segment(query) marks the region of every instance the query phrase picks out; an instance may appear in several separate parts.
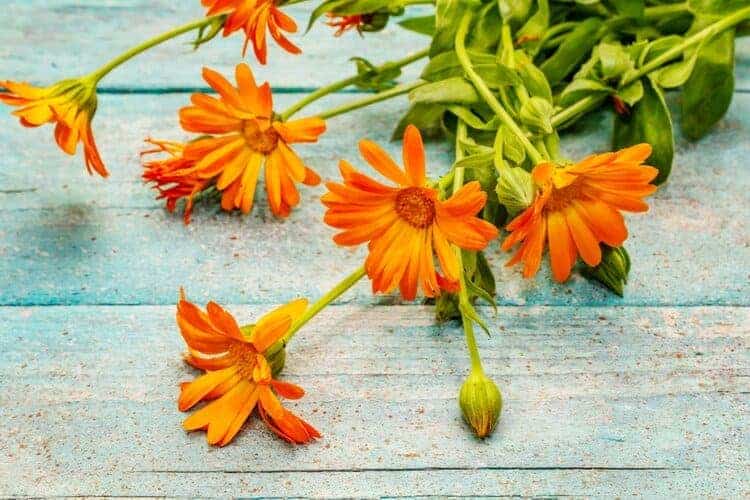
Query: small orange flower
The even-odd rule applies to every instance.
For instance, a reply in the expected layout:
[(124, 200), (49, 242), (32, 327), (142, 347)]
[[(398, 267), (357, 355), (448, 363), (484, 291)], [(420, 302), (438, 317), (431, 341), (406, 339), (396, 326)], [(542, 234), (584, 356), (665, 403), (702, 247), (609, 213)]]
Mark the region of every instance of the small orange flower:
[(294, 320), (307, 309), (307, 301), (303, 299), (293, 301), (260, 318), (246, 337), (232, 316), (215, 302), (209, 302), (205, 312), (181, 297), (177, 310), (177, 322), (190, 351), (185, 360), (191, 365), (207, 372), (191, 382), (182, 384), (178, 403), (179, 411), (186, 411), (202, 401), (211, 401), (188, 417), (182, 425), (187, 431), (206, 430), (208, 444), (223, 446), (230, 443), (257, 405), (259, 415), (273, 432), (290, 443), (304, 444), (320, 437), (319, 432), (309, 424), (283, 407), (276, 395), (289, 399), (300, 399), (304, 394), (303, 389), (293, 384), (273, 379), (270, 366), (263, 353), (285, 335)]
[(65, 80), (49, 87), (35, 87), (25, 83), (9, 81), (0, 81), (0, 88), (4, 87), (8, 91), (0, 93), (0, 102), (21, 108), (12, 113), (20, 118), (20, 123), (25, 127), (37, 127), (47, 123), (56, 123), (54, 135), (58, 145), (63, 152), (74, 156), (79, 142), (83, 143), (85, 166), (90, 174), (96, 172), (103, 177), (107, 177), (108, 173), (95, 143), (91, 125), (97, 107), (96, 84), (83, 78), (78, 80)]
[[(333, 237), (338, 245), (353, 246), (369, 241), (369, 253), (365, 265), (366, 272), (372, 281), (373, 292), (389, 293), (398, 286), (403, 297), (408, 300), (414, 300), (419, 284), (425, 296), (434, 297), (447, 287), (454, 290), (459, 277), (459, 262), (451, 243), (467, 250), (480, 251), (499, 234), (495, 226), (475, 216), (486, 203), (487, 196), (476, 181), (468, 183), (446, 200), (438, 200), (438, 190), (429, 187), (425, 175), (425, 152), (418, 128), (410, 125), (405, 132), (403, 145), (404, 171), (376, 144), (365, 139), (359, 143), (360, 151), (365, 160), (381, 174), (399, 186), (393, 187), (387, 186), (361, 173), (345, 161), (341, 160), (340, 169), (344, 183), (327, 183), (328, 191), (321, 200), (328, 207), (324, 222), (343, 231)], [(444, 278), (437, 275), (433, 255), (437, 255)], [(441, 281), (448, 281), (442, 287)]]
[(650, 183), (658, 174), (658, 169), (642, 164), (650, 156), (652, 149), (649, 144), (641, 144), (613, 153), (593, 155), (576, 164), (562, 167), (549, 163), (538, 164), (531, 174), (539, 189), (534, 203), (507, 225), (510, 233), (501, 246), (506, 251), (521, 241), (519, 249), (507, 265), (524, 262), (524, 277), (531, 277), (538, 271), (546, 241), (549, 241), (551, 266), (554, 278), (559, 282), (567, 280), (579, 254), (586, 264), (596, 267), (601, 261), (600, 242), (615, 248), (621, 246), (628, 234), (621, 211), (645, 212), (649, 207), (642, 199), (658, 189)]
[(365, 15), (360, 14), (350, 15), (339, 15), (332, 13), (328, 13), (326, 14), (329, 19), (325, 24), (329, 26), (338, 29), (334, 32), (334, 36), (339, 37), (348, 31), (355, 29), (362, 36), (362, 29), (365, 24)]
[(281, 47), (292, 54), (298, 54), (302, 51), (290, 41), (282, 32), (296, 33), (298, 29), (296, 22), (278, 8), (276, 0), (202, 0), (202, 5), (208, 8), (207, 16), (227, 14), (227, 19), (224, 25), (224, 36), (228, 36), (233, 33), (240, 30), (244, 31), (246, 38), (242, 56), (246, 53), (247, 45), (252, 41), (255, 54), (260, 64), (267, 64), (267, 54), (266, 28)]
[[(273, 114), (271, 89), (267, 82), (258, 88), (249, 67), (243, 63), (236, 67), (237, 89), (215, 71), (205, 68), (203, 72), (204, 79), (221, 95), (218, 99), (205, 94), (194, 94), (191, 100), (194, 105), (181, 109), (180, 114), (181, 125), (186, 131), (204, 134), (196, 140), (172, 149), (161, 149), (170, 154), (166, 159), (145, 163), (144, 179), (154, 183), (168, 201), (168, 208), (172, 207), (181, 196), (188, 198), (188, 209), (193, 195), (213, 184), (222, 194), (221, 208), (228, 211), (238, 209), (247, 214), (252, 208), (260, 170), (265, 164), (265, 184), (271, 209), (277, 216), (286, 217), (301, 200), (295, 182), (316, 186), (320, 181), (319, 176), (305, 165), (288, 144), (316, 142), (326, 128), (325, 122), (317, 117), (284, 122), (278, 121)], [(185, 215), (189, 221), (189, 209)]]

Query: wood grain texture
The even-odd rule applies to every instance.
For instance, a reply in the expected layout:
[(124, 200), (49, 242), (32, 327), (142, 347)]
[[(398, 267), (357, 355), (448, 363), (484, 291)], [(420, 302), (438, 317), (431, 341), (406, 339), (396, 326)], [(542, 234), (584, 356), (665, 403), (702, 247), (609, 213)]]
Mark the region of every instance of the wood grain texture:
[[(239, 60), (241, 40), (235, 36), (192, 52), (179, 38), (116, 70), (105, 82), (94, 127), (112, 177), (106, 181), (85, 176), (80, 158), (68, 159), (51, 144), (52, 129), (22, 130), (3, 108), (0, 114), (0, 312), (0, 496), (338, 496), (642, 496), (668, 498), (750, 496), (749, 353), (750, 246), (747, 159), (750, 155), (750, 39), (738, 42), (735, 99), (725, 119), (698, 144), (679, 138), (673, 178), (653, 199), (650, 214), (628, 218), (634, 267), (624, 300), (575, 275), (567, 285), (552, 285), (546, 266), (535, 281), (522, 280), (518, 270), (501, 267), (508, 257), (495, 248), (489, 254), (499, 282), (499, 314), (483, 309), (494, 335), (478, 339), (486, 367), (503, 391), (505, 405), (497, 432), (490, 440), (476, 441), (462, 422), (455, 398), (468, 366), (462, 335), (456, 324), (434, 325), (431, 307), (396, 304), (390, 296), (373, 298), (364, 282), (313, 321), (291, 345), (284, 377), (303, 385), (309, 395), (289, 405), (323, 431), (324, 440), (304, 448), (288, 448), (254, 419), (227, 449), (209, 448), (203, 434), (184, 434), (176, 406), (177, 384), (195, 374), (179, 360), (183, 347), (174, 322), (174, 302), (180, 284), (197, 303), (216, 298), (245, 322), (293, 296), (314, 299), (361, 262), (363, 252), (336, 249), (322, 220), (321, 187), (303, 189), (303, 205), (285, 222), (271, 217), (261, 190), (252, 216), (239, 218), (198, 205), (191, 227), (166, 212), (140, 180), (138, 153), (144, 137), (180, 138), (175, 111), (187, 102), (190, 88), (203, 86), (198, 69), (205, 64), (228, 73)], [(86, 72), (134, 43), (201, 15), (199, 0), (6, 0), (0, 16), (0, 76), (43, 83)], [(383, 33), (337, 39), (320, 23), (301, 42), (306, 55), (295, 58), (272, 48), (268, 67), (257, 70), (277, 88), (277, 108), (287, 106), (307, 90), (352, 73), (348, 56), (363, 55), (379, 63), (421, 48), (427, 40), (391, 25)], [(306, 160), (326, 178), (335, 178), (338, 159), (358, 160), (356, 141), (365, 136), (383, 143), (398, 158), (401, 144), (386, 142), (406, 103), (403, 99), (334, 119), (319, 144), (299, 148)], [(564, 151), (572, 160), (608, 148), (612, 118), (602, 112), (564, 136)], [(436, 176), (452, 163), (449, 146), (429, 144), (430, 171)], [(311, 108), (311, 112), (357, 97), (343, 93)], [(296, 6), (288, 9), (303, 25), (310, 7)]]
[[(0, 30), (0, 60), (4, 61), (2, 78), (23, 79), (39, 83), (50, 83), (57, 79), (88, 73), (98, 65), (136, 44), (169, 29), (201, 17), (203, 12), (199, 0), (4, 0), (3, 17), (9, 20)], [(307, 35), (297, 35), (292, 38), (304, 51), (302, 56), (289, 55), (271, 43), (268, 66), (262, 68), (249, 56), (260, 77), (269, 79), (275, 87), (284, 88), (317, 87), (352, 73), (354, 66), (348, 59), (354, 56), (365, 57), (379, 63), (404, 57), (405, 52), (420, 50), (430, 41), (425, 37), (406, 31), (392, 22), (383, 31), (359, 37), (354, 32), (340, 38), (332, 36), (333, 30), (318, 21)], [(111, 91), (152, 91), (156, 89), (180, 89), (206, 86), (200, 77), (199, 67), (206, 65), (224, 72), (232, 70), (241, 59), (242, 38), (235, 35), (226, 39), (216, 39), (196, 52), (189, 46), (190, 35), (186, 35), (152, 50), (109, 75), (102, 86)], [(750, 37), (738, 39), (737, 52), (736, 88), (750, 91)], [(305, 27), (312, 9), (311, 5), (302, 4), (285, 8), (297, 21), (302, 31)], [(432, 11), (429, 7), (411, 6), (407, 15), (423, 15)], [(405, 78), (417, 76), (420, 64), (405, 72)]]
[[(311, 420), (326, 435), (320, 443), (292, 449), (280, 443), (255, 420), (232, 445), (220, 450), (206, 446), (204, 434), (184, 434), (175, 402), (177, 384), (194, 373), (178, 360), (183, 346), (174, 324), (174, 306), (0, 308), (0, 412), (6, 436), (0, 443), (0, 491), (12, 495), (200, 495), (317, 496), (437, 494), (577, 495), (726, 496), (749, 492), (746, 417), (749, 404), (748, 309), (731, 307), (634, 308), (502, 307), (495, 318), (486, 310), (486, 317), (502, 332), (491, 338), (479, 338), (486, 368), (503, 390), (505, 406), (498, 430), (491, 439), (480, 442), (469, 437), (456, 409), (456, 390), (466, 373), (466, 354), (460, 330), (454, 325), (434, 326), (430, 307), (331, 307), (303, 331), (290, 347), (285, 377), (305, 386), (308, 396), (289, 406)], [(265, 306), (227, 306), (239, 318), (250, 321), (266, 310)]]
[[(0, 57), (4, 69), (0, 78), (20, 79), (40, 83), (50, 83), (55, 80), (88, 73), (125, 50), (165, 31), (202, 17), (204, 12), (198, 0), (9, 0), (3, 2), (3, 18), (8, 20), (0, 30)], [(256, 62), (250, 49), (247, 59), (261, 80), (268, 79), (276, 88), (315, 88), (355, 73), (355, 65), (348, 59), (355, 56), (365, 57), (378, 64), (405, 57), (408, 52), (421, 50), (429, 44), (429, 38), (407, 31), (392, 22), (384, 31), (361, 37), (354, 32), (340, 38), (333, 37), (334, 30), (319, 20), (307, 35), (293, 35), (291, 39), (302, 47), (304, 56), (289, 55), (271, 41), (269, 45), (268, 65), (264, 67)], [(237, 63), (243, 60), (241, 52), (244, 39), (239, 33), (224, 39), (221, 35), (195, 52), (190, 45), (191, 33), (148, 51), (107, 76), (101, 86), (109, 91), (135, 91), (152, 92), (156, 89), (181, 89), (207, 86), (201, 77), (200, 68), (206, 66), (225, 72), (231, 72)], [(301, 33), (305, 31), (312, 7), (304, 4), (283, 9), (297, 20)], [(408, 9), (415, 15), (424, 15), (428, 8), (416, 6)], [(405, 77), (415, 78), (419, 72), (419, 64), (405, 73)]]
[[(197, 206), (192, 226), (183, 227), (180, 215), (169, 215), (153, 198), (154, 192), (141, 184), (138, 151), (145, 136), (183, 138), (176, 125), (176, 111), (188, 98), (181, 95), (103, 96), (96, 123), (98, 138), (113, 174), (110, 180), (86, 177), (78, 159), (67, 159), (52, 145), (50, 129), (21, 130), (8, 115), (0, 115), (0, 142), (9, 154), (0, 159), (0, 271), (13, 286), (0, 288), (0, 305), (85, 304), (172, 304), (178, 285), (185, 285), (200, 296), (230, 303), (278, 302), (299, 294), (314, 299), (361, 263), (363, 252), (336, 248), (331, 241), (332, 230), (321, 223), (323, 208), (318, 199), (325, 188), (303, 188), (303, 204), (288, 220), (276, 220), (268, 210), (264, 192), (259, 188), (255, 212), (249, 217), (220, 213), (215, 204)], [(498, 274), (500, 303), (507, 304), (657, 305), (748, 304), (750, 253), (748, 234), (750, 176), (746, 173), (746, 159), (750, 154), (750, 94), (737, 93), (727, 116), (711, 134), (696, 144), (679, 138), (672, 179), (652, 199), (650, 213), (629, 217), (630, 249), (635, 264), (624, 300), (577, 276), (565, 285), (551, 285), (547, 268), (534, 280), (522, 280), (519, 269), (502, 266), (508, 258), (494, 242), (488, 253)], [(386, 145), (394, 157), (400, 157), (400, 145), (387, 140), (405, 105), (403, 99), (333, 119), (319, 144), (300, 147), (299, 152), (325, 178), (338, 178), (337, 161), (342, 157), (362, 164), (355, 146), (360, 137), (368, 137)], [(564, 136), (564, 152), (573, 159), (608, 148), (612, 120), (608, 113), (592, 117), (574, 134)], [(448, 146), (438, 142), (429, 146), (430, 173), (437, 176), (452, 162)], [(372, 303), (372, 297), (364, 284), (344, 299)], [(297, 96), (283, 95), (276, 100), (281, 108)], [(352, 97), (334, 96), (328, 106)]]

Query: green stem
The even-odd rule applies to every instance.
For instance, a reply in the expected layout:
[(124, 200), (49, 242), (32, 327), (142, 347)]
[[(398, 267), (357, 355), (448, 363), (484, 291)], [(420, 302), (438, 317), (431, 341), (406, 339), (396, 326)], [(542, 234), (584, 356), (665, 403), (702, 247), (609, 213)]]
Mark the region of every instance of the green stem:
[[(297, 102), (281, 113), (281, 121), (287, 120), (293, 115), (308, 105), (327, 95), (357, 83), (362, 79), (363, 75), (358, 74), (320, 88), (316, 90)], [(429, 54), (429, 48), (410, 55), (402, 59), (384, 64), (375, 68), (374, 71), (379, 73), (393, 69), (401, 68), (419, 60), (425, 57)]]
[(207, 26), (222, 16), (222, 15), (210, 17), (204, 17), (168, 31), (126, 51), (103, 66), (90, 75), (96, 84), (105, 76), (117, 67), (141, 53), (149, 49), (166, 41), (188, 32)]
[(687, 49), (701, 42), (707, 38), (711, 38), (725, 30), (750, 18), (750, 7), (746, 7), (716, 22), (692, 36), (645, 64), (635, 72), (626, 76), (621, 83), (622, 87), (637, 80), (643, 76), (681, 55)]
[[(687, 38), (679, 44), (663, 53), (624, 78), (619, 85), (623, 87), (639, 79), (653, 71), (659, 69), (665, 64), (682, 55), (684, 51), (700, 43), (704, 40), (712, 37), (750, 18), (750, 6), (739, 10), (732, 14), (714, 23), (695, 34)], [(588, 96), (555, 114), (552, 119), (553, 127), (561, 126), (582, 115), (598, 107), (606, 96)]]
[(406, 84), (402, 84), (388, 90), (371, 95), (367, 97), (350, 102), (315, 115), (322, 119), (327, 119), (357, 109), (398, 96), (409, 92), (425, 84), (423, 81), (416, 81)]
[(307, 309), (304, 314), (300, 317), (291, 325), (290, 329), (282, 339), (282, 342), (285, 346), (303, 326), (323, 309), (333, 301), (339, 297), (366, 275), (364, 265), (348, 276)]
[(669, 4), (647, 7), (644, 10), (644, 17), (647, 19), (656, 19), (680, 13), (689, 12), (689, 7), (687, 2), (682, 3)]
[[(476, 342), (472, 320), (462, 313), (462, 321), (468, 350), (470, 355), (472, 371), (483, 373), (481, 360)], [(469, 298), (466, 283), (462, 252), (460, 247), (454, 245), (454, 250), (458, 259), (460, 288), (459, 293), (459, 304), (470, 306)], [(464, 156), (464, 152), (461, 143), (467, 139), (467, 128), (465, 123), (459, 119), (457, 127), (456, 144), (456, 162), (460, 161)], [(453, 189), (453, 194), (460, 190), (464, 183), (464, 167), (456, 167), (454, 170)]]
[(504, 125), (506, 125), (517, 137), (523, 145), (533, 163), (536, 164), (543, 162), (543, 157), (530, 141), (526, 135), (520, 128), (491, 91), (480, 76), (474, 70), (465, 45), (465, 41), (472, 18), (472, 12), (468, 9), (463, 15), (460, 21), (455, 40), (455, 48), (457, 57), (468, 77), (475, 87), (477, 91)]

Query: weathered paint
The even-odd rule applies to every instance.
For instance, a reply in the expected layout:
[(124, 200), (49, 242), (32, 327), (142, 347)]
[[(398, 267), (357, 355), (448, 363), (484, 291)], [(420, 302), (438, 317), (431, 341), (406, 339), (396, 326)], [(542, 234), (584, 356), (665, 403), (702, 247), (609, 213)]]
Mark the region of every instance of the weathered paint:
[[(165, 212), (142, 183), (137, 153), (145, 136), (180, 138), (175, 114), (189, 94), (163, 92), (201, 85), (198, 67), (206, 64), (228, 72), (239, 59), (240, 39), (233, 37), (192, 52), (179, 41), (169, 43), (112, 74), (104, 89), (141, 95), (102, 95), (94, 130), (113, 177), (105, 181), (84, 176), (80, 158), (68, 159), (52, 146), (50, 129), (22, 130), (4, 109), (0, 116), (0, 315), (0, 495), (368, 496), (453, 495), (556, 495), (679, 497), (736, 497), (749, 495), (748, 356), (749, 178), (745, 164), (750, 152), (750, 44), (744, 39), (738, 48), (737, 93), (727, 116), (711, 134), (695, 145), (678, 138), (674, 177), (653, 199), (651, 213), (629, 218), (634, 269), (623, 300), (576, 276), (568, 285), (551, 285), (546, 267), (535, 281), (523, 281), (496, 248), (489, 252), (499, 280), (499, 312), (483, 309), (494, 335), (478, 339), (487, 370), (501, 387), (506, 403), (496, 435), (482, 443), (472, 438), (460, 418), (455, 398), (467, 366), (464, 342), (456, 325), (434, 326), (430, 307), (392, 304), (390, 297), (372, 298), (364, 282), (305, 328), (291, 346), (285, 376), (305, 386), (309, 395), (290, 405), (323, 431), (323, 441), (304, 448), (289, 448), (254, 421), (229, 448), (208, 448), (202, 434), (185, 435), (175, 401), (178, 383), (194, 374), (179, 361), (183, 346), (173, 321), (176, 290), (181, 283), (196, 302), (217, 299), (246, 322), (289, 297), (315, 298), (359, 263), (363, 254), (335, 248), (321, 219), (320, 188), (303, 188), (303, 206), (284, 222), (268, 214), (263, 193), (250, 217), (229, 216), (199, 205), (191, 227)], [(199, 0), (12, 0), (4, 2), (0, 41), (1, 76), (46, 83), (85, 71), (142, 38), (200, 15)], [(352, 64), (330, 54), (344, 43), (319, 25), (302, 42), (306, 55), (297, 59), (272, 48), (269, 67), (258, 70), (278, 87), (278, 108), (294, 102), (300, 88), (314, 87), (350, 73)], [(338, 158), (357, 160), (356, 141), (365, 136), (385, 143), (404, 105), (404, 99), (335, 119), (319, 144), (299, 149), (324, 178), (335, 178)], [(381, 62), (420, 48), (425, 39), (390, 26), (383, 34), (343, 38), (351, 51)], [(611, 118), (601, 113), (564, 138), (564, 151), (571, 159), (608, 148)], [(430, 144), (431, 172), (436, 175), (451, 162), (448, 146)], [(335, 95), (311, 111), (357, 96)], [(310, 8), (301, 6), (291, 9), (300, 22)], [(386, 145), (397, 156), (398, 142)]]

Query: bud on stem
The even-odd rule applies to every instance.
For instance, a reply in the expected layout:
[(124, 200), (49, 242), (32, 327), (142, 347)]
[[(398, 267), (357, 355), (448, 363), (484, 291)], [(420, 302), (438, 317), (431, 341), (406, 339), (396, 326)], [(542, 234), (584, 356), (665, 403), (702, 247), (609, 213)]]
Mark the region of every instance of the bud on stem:
[(485, 438), (493, 432), (502, 409), (502, 396), (497, 386), (491, 379), (487, 377), (481, 369), (473, 369), (462, 386), (459, 395), (459, 403), (465, 420), (479, 438)]

